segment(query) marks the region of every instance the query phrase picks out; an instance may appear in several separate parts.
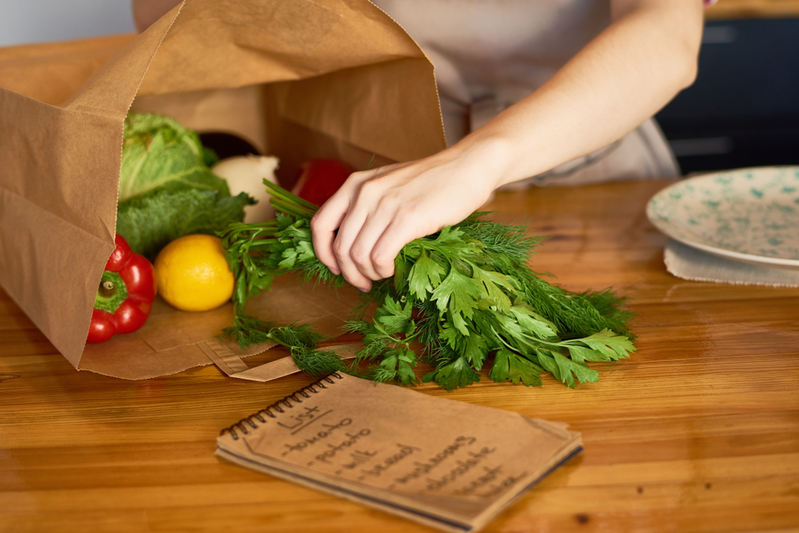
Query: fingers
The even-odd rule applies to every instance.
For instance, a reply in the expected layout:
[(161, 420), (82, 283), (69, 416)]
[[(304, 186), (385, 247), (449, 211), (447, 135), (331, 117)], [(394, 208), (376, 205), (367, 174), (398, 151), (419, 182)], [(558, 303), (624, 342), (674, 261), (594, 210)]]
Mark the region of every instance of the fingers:
[(347, 182), (347, 189), (340, 190), (318, 211), (311, 222), (314, 246), (317, 257), (336, 274), (341, 274), (350, 284), (363, 291), (371, 290), (371, 282), (391, 276), (394, 270), (393, 257), (387, 258), (382, 256), (376, 261), (375, 246), (396, 213), (396, 202), (389, 199), (393, 196), (385, 194), (384, 187), (372, 172), (368, 176), (357, 176), (353, 183)]
[(371, 279), (365, 273), (361, 272), (360, 267), (351, 256), (351, 249), (363, 226), (366, 219), (366, 214), (362, 212), (352, 211), (345, 216), (340, 226), (332, 247), (338, 265), (340, 269), (341, 273), (348, 282), (363, 292), (367, 292), (371, 287)]
[(412, 209), (407, 211), (403, 204), (396, 201), (390, 194), (378, 201), (376, 210), (364, 216), (358, 212), (358, 206), (345, 219), (340, 228), (333, 247), (344, 277), (351, 283), (362, 290), (369, 290), (371, 282), (393, 276), (395, 268), (394, 261), (404, 245), (416, 238), (436, 230), (427, 231), (410, 215)]
[[(378, 186), (368, 181), (375, 176), (376, 171), (354, 172), (344, 185), (320, 209), (312, 219), (311, 224), (314, 249), (317, 256), (334, 274), (341, 274), (349, 283), (363, 291), (368, 291), (371, 287), (371, 281), (383, 278), (372, 267), (368, 260), (369, 250), (382, 231), (376, 228), (374, 221), (374, 207), (379, 201), (381, 193)], [(368, 218), (371, 219), (366, 232), (361, 231)], [(369, 184), (365, 189), (363, 184)]]
[(312, 239), (315, 253), (318, 259), (337, 275), (342, 273), (333, 249), (333, 245), (336, 237), (336, 231), (341, 224), (349, 208), (349, 197), (337, 193), (326, 202), (313, 217), (311, 221)]
[[(375, 244), (380, 238), (386, 226), (391, 222), (396, 210), (395, 203), (387, 200), (392, 194), (386, 194), (384, 185), (378, 176), (361, 184), (348, 212), (341, 223), (333, 243), (333, 251), (342, 274), (348, 282), (363, 291), (369, 291), (372, 282), (388, 276), (381, 274), (387, 271), (382, 264), (379, 272), (372, 259), (372, 252)], [(393, 263), (387, 274), (393, 274)]]
[(384, 251), (385, 247), (380, 245), (384, 238), (386, 232), (397, 216), (398, 206), (392, 201), (380, 200), (375, 211), (366, 218), (349, 250), (349, 255), (361, 274), (372, 280), (377, 280), (389, 277), (394, 274), (394, 260), (396, 253), (392, 255), (386, 255)]
[(349, 282), (364, 292), (371, 288), (371, 282), (393, 276), (394, 272), (394, 260), (404, 245), (416, 237), (411, 226), (397, 222), (397, 210), (385, 206), (363, 219), (355, 214), (348, 216), (340, 228), (333, 247), (344, 277)]
[(370, 280), (376, 280), (384, 278), (376, 270), (371, 258), (372, 248), (382, 234), (384, 225), (381, 225), (379, 219), (380, 217), (379, 212), (374, 215), (367, 218), (357, 232), (353, 241), (347, 247), (344, 242), (345, 238), (349, 237), (349, 232), (343, 232), (340, 237), (342, 244), (338, 251), (341, 255), (346, 256), (349, 268), (347, 272), (356, 277), (362, 276)]
[(372, 263), (377, 273), (383, 278), (393, 276), (395, 271), (395, 259), (405, 245), (415, 239), (424, 236), (424, 233), (420, 234), (416, 226), (406, 223), (400, 217), (393, 219), (391, 223), (385, 228), (380, 238), (373, 247), (371, 255)]

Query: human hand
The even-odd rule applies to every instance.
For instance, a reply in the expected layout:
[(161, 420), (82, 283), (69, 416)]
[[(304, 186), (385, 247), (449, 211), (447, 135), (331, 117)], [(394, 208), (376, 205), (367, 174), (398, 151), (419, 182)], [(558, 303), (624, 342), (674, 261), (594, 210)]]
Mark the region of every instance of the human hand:
[(335, 274), (342, 274), (349, 283), (365, 292), (371, 289), (371, 282), (394, 275), (394, 260), (404, 245), (413, 240), (439, 231), (444, 226), (460, 222), (485, 203), (496, 186), (501, 169), (497, 162), (503, 160), (495, 147), (485, 144), (475, 148), (454, 147), (424, 159), (353, 173), (337, 192), (323, 205), (311, 221), (316, 256)]

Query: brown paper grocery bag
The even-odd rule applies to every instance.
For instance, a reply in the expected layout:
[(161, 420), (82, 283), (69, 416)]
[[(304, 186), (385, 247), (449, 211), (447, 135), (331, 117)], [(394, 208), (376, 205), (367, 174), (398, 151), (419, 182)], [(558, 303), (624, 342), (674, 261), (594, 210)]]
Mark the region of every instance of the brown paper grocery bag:
[[(314, 157), (338, 157), (361, 169), (374, 157), (381, 163), (410, 160), (429, 155), (445, 147), (432, 65), (411, 38), (382, 11), (366, 0), (186, 0), (140, 35), (0, 49), (0, 247), (0, 280), (4, 288), (74, 367), (133, 380), (159, 376), (210, 363), (207, 351), (220, 346), (214, 337), (233, 320), (231, 305), (206, 313), (183, 313), (157, 301), (147, 325), (135, 333), (117, 336), (102, 345), (85, 345), (95, 294), (107, 259), (113, 249), (120, 168), (123, 121), (130, 108), (164, 113), (199, 131), (228, 131), (245, 138), (262, 151), (280, 157), (282, 178), (290, 177), (302, 161)], [(283, 283), (255, 300), (250, 311), (278, 323), (312, 322), (331, 334), (347, 315), (354, 294)], [(235, 354), (245, 355), (266, 349), (263, 345), (243, 354), (234, 346), (226, 347)]]

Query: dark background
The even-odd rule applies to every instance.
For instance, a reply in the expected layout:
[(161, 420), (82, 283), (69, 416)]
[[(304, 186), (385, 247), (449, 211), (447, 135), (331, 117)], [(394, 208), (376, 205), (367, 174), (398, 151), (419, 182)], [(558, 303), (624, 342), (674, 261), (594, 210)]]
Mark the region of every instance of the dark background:
[(706, 22), (699, 62), (698, 76), (694, 84), (682, 92), (656, 116), (657, 120), (670, 142), (684, 174), (693, 172), (766, 165), (799, 164), (799, 18), (773, 19), (714, 20)]

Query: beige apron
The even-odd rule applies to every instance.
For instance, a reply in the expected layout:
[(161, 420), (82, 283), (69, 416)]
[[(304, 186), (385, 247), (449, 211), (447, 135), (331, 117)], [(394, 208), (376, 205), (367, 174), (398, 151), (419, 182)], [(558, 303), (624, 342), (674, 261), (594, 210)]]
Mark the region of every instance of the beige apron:
[[(543, 84), (574, 55), (611, 23), (609, 0), (372, 0), (392, 17), (423, 47), (435, 65), (448, 144), (453, 144), (506, 108), (525, 97)], [(650, 119), (628, 135), (607, 147), (534, 177), (512, 184), (509, 189), (532, 185), (573, 185), (620, 179), (656, 178), (678, 176), (679, 169), (666, 141), (654, 120)]]

